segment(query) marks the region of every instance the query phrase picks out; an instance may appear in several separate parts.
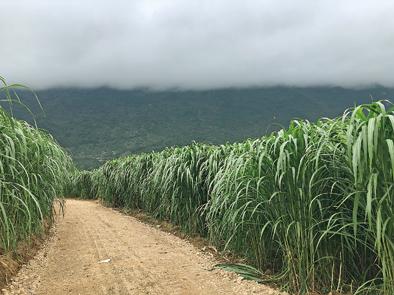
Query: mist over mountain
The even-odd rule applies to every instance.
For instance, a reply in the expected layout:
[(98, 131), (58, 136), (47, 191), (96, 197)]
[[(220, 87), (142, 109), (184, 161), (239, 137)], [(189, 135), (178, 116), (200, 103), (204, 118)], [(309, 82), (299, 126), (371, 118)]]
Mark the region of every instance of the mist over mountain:
[[(321, 117), (331, 117), (341, 115), (345, 109), (357, 103), (369, 102), (373, 99), (394, 98), (394, 89), (377, 86), (369, 89), (348, 89), (337, 87), (294, 88), (282, 87), (234, 89), (223, 89), (200, 91), (151, 91), (142, 89), (132, 90), (116, 90), (108, 88), (84, 89), (51, 89), (37, 92), (45, 113), (44, 115), (30, 93), (21, 93), (23, 100), (35, 115), (38, 126), (47, 130), (69, 151), (79, 166), (83, 168), (92, 168), (109, 159), (128, 154), (161, 150), (168, 146), (189, 144), (193, 141), (217, 144), (258, 137), (288, 125), (289, 121), (294, 118), (316, 120)], [(15, 116), (33, 122), (32, 116), (24, 109), (14, 104), (13, 111)]]
[[(1, 0), (0, 9), (4, 12), (0, 21), (1, 44), (0, 49), (0, 76), (5, 77), (8, 83), (21, 83), (37, 90), (46, 113), (45, 117), (31, 95), (25, 94), (23, 99), (35, 115), (38, 126), (48, 130), (72, 155), (82, 168), (96, 167), (101, 162), (122, 155), (163, 149), (168, 146), (190, 144), (193, 140), (212, 143), (242, 140), (249, 137), (258, 137), (288, 124), (291, 119), (296, 117), (314, 120), (322, 116), (337, 116), (354, 103), (369, 102), (373, 98), (392, 98), (394, 34), (393, 1), (319, 0), (314, 1), (232, 0), (204, 0), (192, 2), (180, 0), (102, 1)], [(22, 108), (15, 107), (15, 115), (33, 122), (32, 116)]]
[(390, 87), (394, 87), (393, 70), (394, 1), (380, 0), (330, 0), (295, 0), (203, 0), (195, 1), (173, 0), (116, 0), (112, 1), (96, 0), (75, 1), (29, 0), (1, 0), (0, 10), (4, 12), (0, 20), (0, 32), (2, 43), (0, 47), (0, 73), (11, 82), (23, 83), (38, 89), (58, 87), (92, 87), (109, 86), (114, 88), (129, 89), (136, 87), (198, 89), (281, 85), (301, 87), (323, 85), (335, 85), (345, 87), (365, 86), (377, 83)]

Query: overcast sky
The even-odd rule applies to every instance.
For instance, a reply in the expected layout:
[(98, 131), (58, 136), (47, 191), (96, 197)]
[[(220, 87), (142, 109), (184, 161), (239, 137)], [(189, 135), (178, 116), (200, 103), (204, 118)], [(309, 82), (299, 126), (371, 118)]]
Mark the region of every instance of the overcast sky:
[(85, 87), (108, 86), (120, 88), (146, 87), (161, 88), (177, 87), (191, 89), (231, 87), (285, 85), (308, 86), (314, 85), (364, 86), (375, 83), (394, 87), (394, 0), (297, 0), (205, 0), (111, 0), (0, 0), (0, 74), (10, 82), (21, 82), (38, 89), (60, 86), (81, 86)]

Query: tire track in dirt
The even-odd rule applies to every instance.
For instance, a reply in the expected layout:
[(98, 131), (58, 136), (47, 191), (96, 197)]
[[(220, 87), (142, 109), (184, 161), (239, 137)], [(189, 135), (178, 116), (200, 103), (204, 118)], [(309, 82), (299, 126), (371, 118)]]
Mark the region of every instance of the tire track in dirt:
[[(188, 242), (168, 233), (161, 231), (134, 218), (105, 207), (93, 201), (67, 200), (65, 218), (59, 220), (56, 226), (56, 235), (49, 244), (45, 254), (40, 255), (46, 257), (45, 263), (29, 262), (33, 266), (25, 268), (16, 278), (12, 286), (8, 288), (5, 294), (49, 294), (53, 295), (68, 294), (112, 294), (116, 295), (129, 294), (150, 294), (154, 295), (177, 294), (201, 294), (205, 295), (236, 294), (252, 294), (275, 295), (280, 293), (268, 287), (254, 282), (242, 281), (236, 275), (219, 270), (209, 271), (216, 262), (202, 253)], [(99, 262), (110, 258), (110, 262), (104, 263)], [(36, 286), (33, 290), (31, 285)]]

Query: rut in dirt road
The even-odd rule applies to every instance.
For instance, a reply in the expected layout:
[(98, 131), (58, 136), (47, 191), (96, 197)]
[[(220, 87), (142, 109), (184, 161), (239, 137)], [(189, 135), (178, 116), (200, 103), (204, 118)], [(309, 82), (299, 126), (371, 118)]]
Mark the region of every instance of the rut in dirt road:
[(215, 262), (200, 252), (188, 242), (143, 223), (132, 217), (127, 216), (92, 201), (68, 200), (66, 204), (66, 213), (64, 218), (58, 221), (55, 238), (49, 244), (45, 254), (44, 262), (37, 263), (33, 260), (27, 268), (16, 279), (11, 293), (22, 294), (128, 294), (260, 294), (280, 294), (267, 286), (259, 285), (253, 282), (242, 281), (233, 274), (218, 270), (210, 271)]

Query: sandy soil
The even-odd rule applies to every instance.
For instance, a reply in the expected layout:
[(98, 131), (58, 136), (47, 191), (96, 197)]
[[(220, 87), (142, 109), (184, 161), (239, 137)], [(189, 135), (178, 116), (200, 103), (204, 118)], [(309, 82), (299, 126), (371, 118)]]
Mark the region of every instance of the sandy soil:
[(65, 294), (174, 294), (260, 294), (267, 295), (280, 293), (264, 285), (242, 280), (234, 274), (212, 269), (216, 261), (200, 251), (188, 242), (154, 227), (143, 223), (132, 217), (104, 207), (97, 203), (90, 201), (68, 200), (66, 206), (66, 215), (57, 222), (52, 237), (34, 259), (21, 270), (8, 288), (3, 290), (3, 294), (46, 294), (50, 295)]

